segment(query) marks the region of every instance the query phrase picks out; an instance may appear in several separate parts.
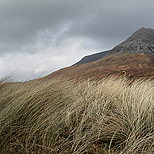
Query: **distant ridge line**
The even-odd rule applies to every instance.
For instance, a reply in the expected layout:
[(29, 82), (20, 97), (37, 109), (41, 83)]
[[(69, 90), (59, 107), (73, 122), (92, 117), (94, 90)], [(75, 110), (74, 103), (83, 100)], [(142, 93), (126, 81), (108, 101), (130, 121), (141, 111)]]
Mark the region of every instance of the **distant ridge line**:
[(81, 60), (71, 66), (78, 65), (86, 63), (89, 63), (100, 59), (107, 55), (110, 51), (109, 49), (108, 51), (104, 51), (99, 53), (97, 53), (83, 57)]

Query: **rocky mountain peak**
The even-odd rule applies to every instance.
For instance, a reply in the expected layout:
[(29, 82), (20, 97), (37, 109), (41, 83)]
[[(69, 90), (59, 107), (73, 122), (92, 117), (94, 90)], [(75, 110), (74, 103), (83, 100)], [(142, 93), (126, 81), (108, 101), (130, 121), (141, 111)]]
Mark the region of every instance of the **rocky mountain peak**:
[(128, 41), (139, 41), (143, 43), (145, 43), (154, 44), (154, 30), (149, 28), (145, 28), (143, 27), (141, 28), (131, 35), (127, 40)]
[(144, 27), (141, 28), (134, 33), (128, 38), (124, 41), (112, 49), (112, 53), (113, 52), (119, 55), (126, 52), (129, 53), (144, 53), (142, 52), (147, 53), (153, 55), (154, 55), (154, 30), (149, 28), (142, 28)]

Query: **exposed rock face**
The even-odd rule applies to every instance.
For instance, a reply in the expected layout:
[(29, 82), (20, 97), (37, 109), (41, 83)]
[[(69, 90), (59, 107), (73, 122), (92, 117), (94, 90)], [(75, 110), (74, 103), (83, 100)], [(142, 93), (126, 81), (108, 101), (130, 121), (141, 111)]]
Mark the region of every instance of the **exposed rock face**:
[(154, 30), (149, 28), (140, 28), (139, 30), (134, 33), (128, 38), (123, 42), (118, 45), (111, 50), (111, 53), (115, 53), (119, 55), (126, 52), (129, 53), (144, 53), (142, 52), (147, 53), (153, 55), (154, 55)]

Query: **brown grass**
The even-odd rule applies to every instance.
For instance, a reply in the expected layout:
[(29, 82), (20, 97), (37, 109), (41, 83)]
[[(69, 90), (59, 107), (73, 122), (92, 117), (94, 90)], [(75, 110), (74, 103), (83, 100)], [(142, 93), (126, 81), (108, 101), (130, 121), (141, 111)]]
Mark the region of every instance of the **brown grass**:
[(35, 81), (20, 83), (13, 83), (1, 81), (0, 86), (0, 147), (1, 153), (7, 154), (34, 153), (54, 153), (71, 153), (76, 154), (81, 153), (88, 154), (127, 153), (150, 153), (154, 152), (154, 81), (135, 81), (131, 86), (127, 80), (109, 78), (111, 79), (103, 79), (100, 81), (88, 81), (77, 83), (63, 79), (55, 79), (45, 82), (39, 82)]

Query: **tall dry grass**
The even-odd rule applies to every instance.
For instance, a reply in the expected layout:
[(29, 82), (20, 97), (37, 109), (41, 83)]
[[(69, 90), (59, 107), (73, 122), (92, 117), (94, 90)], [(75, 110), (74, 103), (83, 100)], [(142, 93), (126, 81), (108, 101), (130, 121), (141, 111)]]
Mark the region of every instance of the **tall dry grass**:
[(79, 83), (62, 79), (53, 79), (47, 82), (41, 82), (35, 81), (20, 83), (13, 83), (1, 81), (0, 85), (0, 147), (1, 153), (8, 154), (17, 153), (71, 153), (75, 154), (84, 153), (100, 154), (111, 153), (154, 153), (154, 81), (135, 81), (130, 85), (128, 81), (120, 79), (109, 78), (111, 79), (103, 79), (100, 81), (87, 81)]

